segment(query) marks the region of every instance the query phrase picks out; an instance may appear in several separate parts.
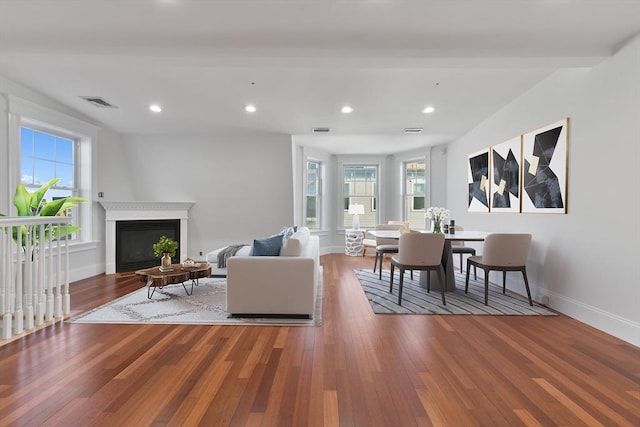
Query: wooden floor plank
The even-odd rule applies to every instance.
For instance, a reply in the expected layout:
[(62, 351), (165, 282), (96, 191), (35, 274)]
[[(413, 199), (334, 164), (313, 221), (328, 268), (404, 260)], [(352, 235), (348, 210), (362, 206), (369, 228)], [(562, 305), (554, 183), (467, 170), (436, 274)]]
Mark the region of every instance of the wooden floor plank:
[[(319, 327), (144, 325), (55, 324), (0, 346), (0, 425), (148, 426), (177, 425), (313, 426), (318, 425), (363, 426), (443, 426), (640, 425), (640, 349), (568, 317), (389, 315), (374, 314), (352, 270), (373, 268), (373, 256), (356, 257), (334, 254), (320, 257), (324, 268), (323, 324)], [(84, 312), (142, 287), (136, 277), (102, 275), (71, 284), (72, 313)]]

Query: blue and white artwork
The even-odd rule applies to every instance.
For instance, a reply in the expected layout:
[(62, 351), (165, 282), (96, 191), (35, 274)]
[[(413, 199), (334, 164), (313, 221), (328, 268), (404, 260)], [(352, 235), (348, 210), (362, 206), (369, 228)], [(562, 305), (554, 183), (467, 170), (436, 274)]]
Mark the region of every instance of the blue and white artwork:
[(489, 212), (489, 150), (487, 149), (470, 155), (468, 159), (468, 212)]
[(523, 135), (522, 149), (523, 153), (522, 182), (522, 213), (566, 213), (567, 163), (568, 127), (568, 118)]
[(491, 147), (491, 166), (492, 170), (491, 179), (491, 201), (490, 208), (491, 212), (512, 212), (516, 213), (520, 212), (520, 175), (521, 153), (521, 136), (519, 136)]

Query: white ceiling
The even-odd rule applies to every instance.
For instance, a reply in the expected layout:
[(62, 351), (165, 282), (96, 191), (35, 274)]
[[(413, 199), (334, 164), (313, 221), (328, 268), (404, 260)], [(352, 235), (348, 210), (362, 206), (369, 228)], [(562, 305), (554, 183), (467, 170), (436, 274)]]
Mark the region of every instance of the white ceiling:
[[(0, 75), (33, 88), (118, 132), (136, 134), (224, 134), (269, 132), (296, 135), (297, 140), (336, 153), (385, 153), (445, 143), (459, 137), (558, 68), (592, 66), (614, 53), (617, 46), (640, 31), (640, 0), (167, 0), (0, 0)], [(119, 108), (102, 110), (78, 98), (85, 95), (100, 96)], [(402, 135), (404, 127), (424, 127), (422, 135)], [(311, 127), (330, 127), (329, 135), (311, 135)], [(155, 102), (164, 106), (161, 115), (148, 112), (148, 105)], [(252, 102), (259, 110), (253, 114), (245, 113), (242, 106)], [(340, 108), (347, 103), (355, 109), (351, 115), (341, 114)], [(438, 108), (431, 116), (420, 112), (429, 104)]]

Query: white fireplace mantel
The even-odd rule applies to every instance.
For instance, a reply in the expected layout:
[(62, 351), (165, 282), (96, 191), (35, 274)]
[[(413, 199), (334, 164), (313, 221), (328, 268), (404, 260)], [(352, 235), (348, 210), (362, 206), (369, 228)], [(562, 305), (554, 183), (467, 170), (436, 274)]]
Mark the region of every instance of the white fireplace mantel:
[(116, 221), (143, 220), (180, 219), (180, 260), (187, 258), (188, 242), (188, 212), (195, 202), (151, 202), (129, 201), (99, 201), (105, 210), (105, 242), (106, 274), (112, 274), (116, 272), (115, 258), (116, 246)]

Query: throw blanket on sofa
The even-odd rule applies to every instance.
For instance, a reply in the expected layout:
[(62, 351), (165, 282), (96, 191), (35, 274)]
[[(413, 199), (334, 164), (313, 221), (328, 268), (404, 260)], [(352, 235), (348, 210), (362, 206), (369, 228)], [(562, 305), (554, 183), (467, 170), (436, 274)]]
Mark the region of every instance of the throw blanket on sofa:
[(236, 255), (239, 250), (243, 247), (249, 245), (243, 244), (239, 244), (237, 245), (231, 245), (221, 250), (220, 251), (217, 256), (217, 264), (218, 268), (223, 269), (221, 268), (226, 268), (226, 262), (229, 257)]

